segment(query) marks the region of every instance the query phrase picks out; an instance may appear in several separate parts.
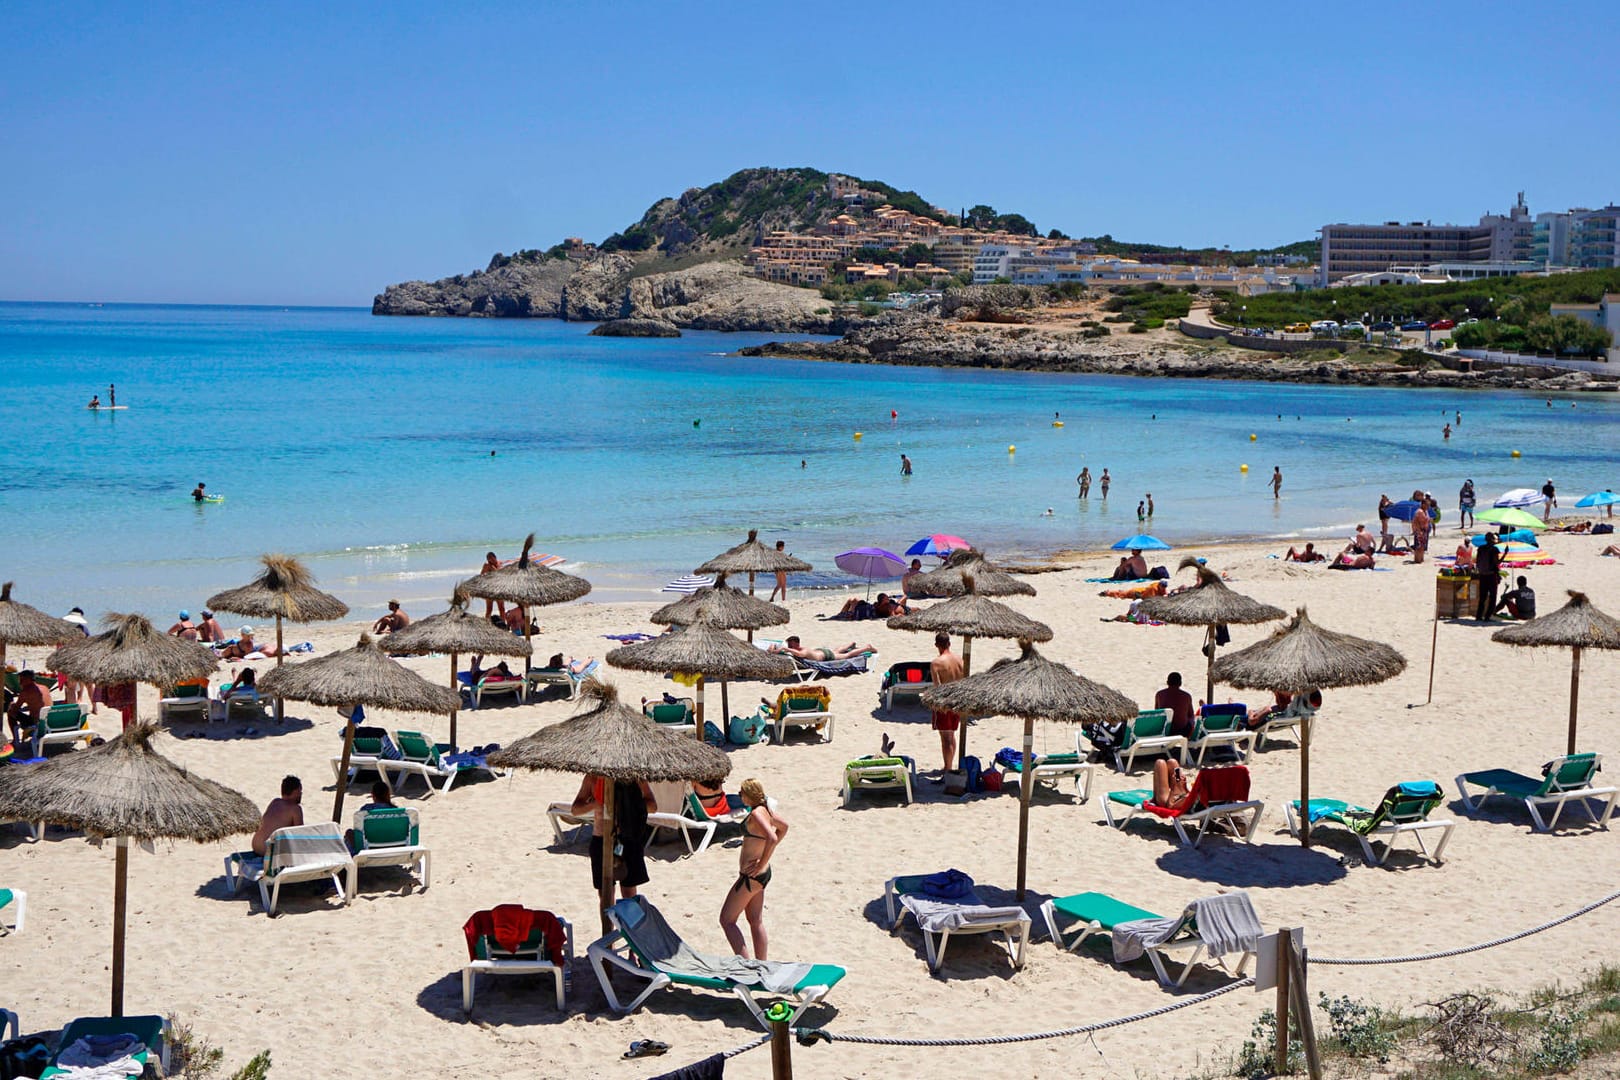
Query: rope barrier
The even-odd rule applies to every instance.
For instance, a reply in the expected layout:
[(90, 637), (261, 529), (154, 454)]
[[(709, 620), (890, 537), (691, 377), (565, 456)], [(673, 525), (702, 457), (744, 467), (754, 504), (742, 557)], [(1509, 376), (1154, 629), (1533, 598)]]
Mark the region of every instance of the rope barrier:
[(724, 1052), (721, 1056), (726, 1059), (730, 1059), (763, 1045), (770, 1041), (771, 1036), (767, 1034), (761, 1036), (753, 1041)]
[(1151, 1010), (1100, 1022), (1053, 1031), (973, 1038), (917, 1039), (848, 1034), (822, 1029), (798, 1029), (797, 1034), (801, 1043), (822, 1039), (835, 1042), (846, 1042), (873, 1045), (928, 1047), (1001, 1045), (1072, 1036), (1104, 1030), (1156, 1017), (1203, 1003), (1241, 988), (1253, 986), (1254, 978), (1246, 978), (1194, 997), (1181, 1000)]
[(1390, 957), (1360, 958), (1320, 958), (1307, 953), (1306, 958), (1310, 965), (1352, 966), (1364, 966), (1406, 963), (1449, 958), (1480, 951), (1525, 938), (1563, 924), (1585, 915), (1620, 898), (1620, 889), (1574, 911), (1537, 926), (1486, 942), (1437, 952)]

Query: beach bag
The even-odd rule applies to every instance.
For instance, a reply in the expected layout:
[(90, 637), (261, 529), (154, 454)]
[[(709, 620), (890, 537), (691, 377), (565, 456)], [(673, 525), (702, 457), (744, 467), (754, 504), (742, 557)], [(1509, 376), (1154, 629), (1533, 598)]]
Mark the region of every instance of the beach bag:
[(1003, 789), (1003, 774), (995, 769), (983, 772), (982, 779), (983, 790), (988, 793), (1000, 793)]
[(943, 775), (943, 789), (945, 794), (949, 796), (960, 796), (967, 793), (967, 774), (961, 770), (950, 770)]
[(737, 745), (753, 745), (759, 742), (770, 725), (768, 720), (758, 712), (744, 716), (734, 716), (729, 720), (727, 736), (730, 742)]
[(982, 764), (976, 756), (969, 756), (963, 759), (963, 771), (965, 775), (965, 787), (967, 793), (979, 793), (984, 790)]
[(51, 1056), (48, 1044), (39, 1036), (26, 1036), (0, 1044), (0, 1080), (15, 1080), (19, 1078), (37, 1078), (49, 1065)]
[(1166, 567), (1161, 565), (1151, 569), (1148, 576), (1153, 579), (1166, 580), (1170, 577), (1170, 573)]
[(1605, 535), (1614, 533), (1614, 525), (1607, 523), (1600, 523), (1592, 527), (1591, 533), (1595, 535)]
[(704, 741), (713, 747), (724, 747), (726, 740), (726, 735), (713, 720), (704, 720)]

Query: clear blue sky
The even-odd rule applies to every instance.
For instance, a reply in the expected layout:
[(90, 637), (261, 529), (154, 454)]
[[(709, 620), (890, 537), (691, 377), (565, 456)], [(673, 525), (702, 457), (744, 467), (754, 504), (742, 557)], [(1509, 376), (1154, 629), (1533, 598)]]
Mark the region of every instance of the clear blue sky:
[(1270, 245), (1308, 237), (1325, 221), (1403, 219), (1472, 220), (1526, 190), (1533, 212), (1620, 200), (1620, 6), (1611, 1), (1538, 5), (1461, 2), (1324, 5), (1278, 4), (655, 4), (2, 4), (0, 16), (0, 299), (366, 304), (388, 282), (478, 269), (494, 251), (547, 246), (568, 234), (598, 239), (635, 220), (653, 200), (754, 165), (805, 165), (886, 180), (951, 208), (983, 202), (1069, 232), (1164, 243)]

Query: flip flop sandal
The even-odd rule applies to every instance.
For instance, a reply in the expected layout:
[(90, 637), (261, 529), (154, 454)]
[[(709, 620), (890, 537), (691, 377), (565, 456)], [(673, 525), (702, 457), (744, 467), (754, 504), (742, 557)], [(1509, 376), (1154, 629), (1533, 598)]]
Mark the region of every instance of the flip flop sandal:
[(661, 1055), (667, 1052), (670, 1048), (669, 1044), (656, 1040), (638, 1040), (631, 1043), (628, 1051), (621, 1056), (626, 1059)]

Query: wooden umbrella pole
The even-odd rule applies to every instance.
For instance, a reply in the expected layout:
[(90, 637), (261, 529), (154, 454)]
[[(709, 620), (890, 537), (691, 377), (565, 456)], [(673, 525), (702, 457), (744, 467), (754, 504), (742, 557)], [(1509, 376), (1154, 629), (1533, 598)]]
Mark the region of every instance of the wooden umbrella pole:
[[(960, 719), (958, 726), (958, 769), (965, 769), (965, 759), (967, 755), (967, 737), (968, 721), (965, 716)], [(972, 634), (963, 634), (963, 670), (964, 678), (971, 673), (971, 656)]]
[(1575, 646), (1573, 650), (1570, 690), (1567, 754), (1576, 754), (1577, 718), (1581, 647)]
[(602, 852), (599, 891), (600, 918), (603, 934), (609, 934), (611, 929), (607, 913), (614, 901), (615, 837), (615, 781), (610, 777), (605, 777), (603, 784), (603, 803), (602, 810), (605, 827), (601, 840)]
[[(457, 679), (458, 653), (453, 650), (450, 654), (450, 688), (457, 696), (457, 701), (459, 706), (459, 691)], [(459, 745), (457, 741), (457, 719), (458, 709), (452, 707), (449, 720), (449, 740), (452, 746), (459, 750)]]
[(1310, 848), (1309, 761), (1309, 752), (1311, 717), (1305, 717), (1301, 722), (1301, 798), (1300, 802), (1301, 842), (1303, 847)]
[[(283, 624), (281, 614), (276, 614), (276, 655), (275, 659), (277, 668), (282, 667), (284, 650), (283, 645)], [(278, 724), (284, 721), (284, 703), (282, 698), (278, 696), (274, 701), (274, 719)]]
[(1213, 668), (1215, 660), (1216, 638), (1216, 627), (1212, 624), (1206, 629), (1206, 644), (1205, 649), (1207, 656), (1206, 692), (1205, 700), (1206, 704), (1213, 704), (1214, 700), (1213, 685), (1214, 687)]
[[(728, 727), (730, 719), (728, 691), (728, 682), (723, 679), (721, 683), (722, 701), (722, 715), (721, 724), (722, 728)], [(698, 738), (702, 740), (702, 732), (700, 728)]]
[(115, 839), (115, 887), (111, 1000), (110, 1015), (115, 1018), (123, 1017), (123, 997), (125, 973), (125, 951), (129, 838), (121, 836)]
[(749, 595), (750, 597), (754, 596), (755, 590), (755, 572), (749, 572)]
[(1431, 641), (1431, 660), (1426, 704), (1432, 703), (1432, 699), (1437, 649), (1439, 610), (1437, 604), (1433, 622), (1433, 627)]
[(352, 717), (344, 719), (345, 735), (338, 774), (332, 821), (336, 824), (341, 824), (344, 798), (348, 784), (348, 773), (354, 737), (355, 727)]
[(1023, 752), (1020, 782), (1020, 803), (1017, 881), (1017, 899), (1021, 902), (1025, 899), (1029, 809), (1033, 786), (1033, 719), (1025, 719), (1023, 738)]
[(528, 653), (525, 657), (525, 681), (532, 668), (531, 620), (528, 614), (526, 605), (518, 605), (523, 623), (525, 644), (530, 646)]
[(694, 735), (701, 743), (703, 736), (705, 719), (704, 710), (704, 677), (699, 673), (695, 686), (695, 726)]

